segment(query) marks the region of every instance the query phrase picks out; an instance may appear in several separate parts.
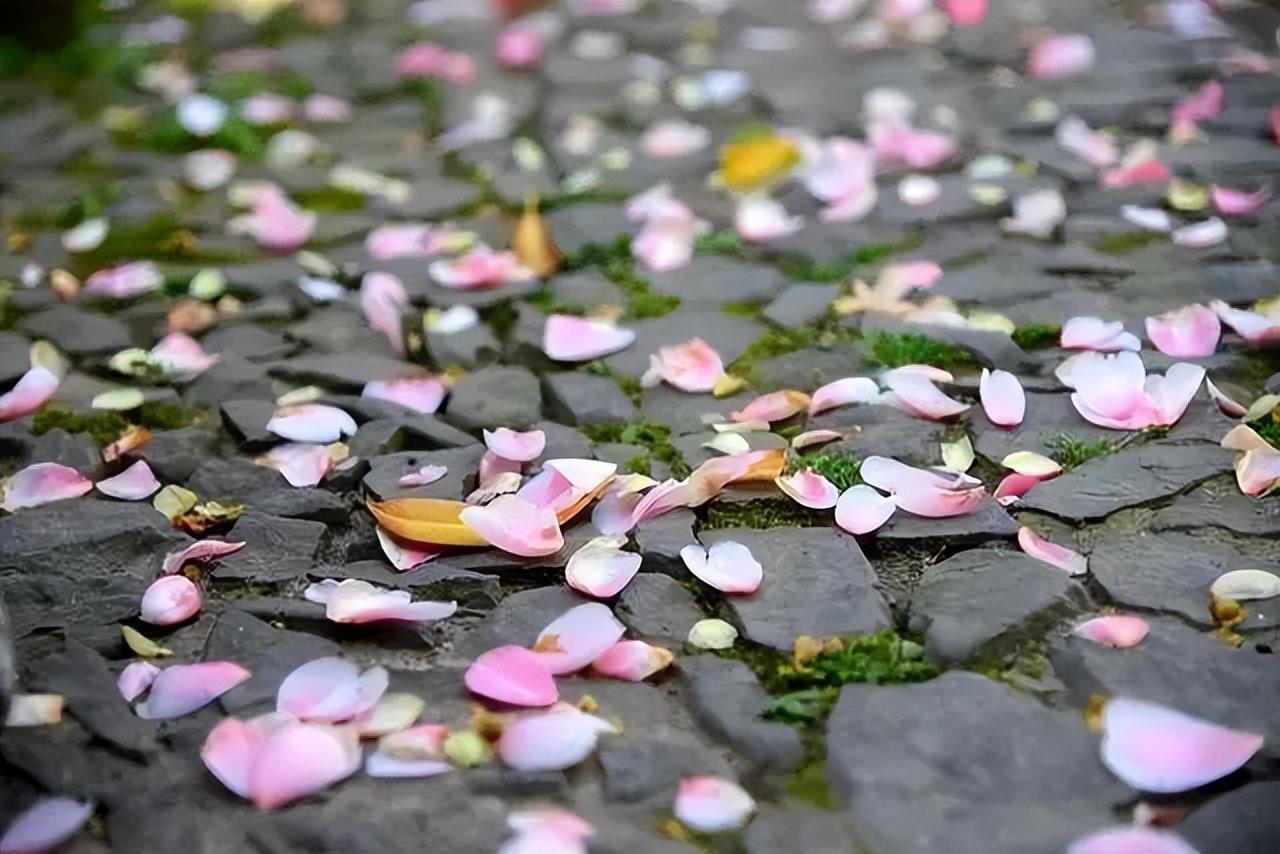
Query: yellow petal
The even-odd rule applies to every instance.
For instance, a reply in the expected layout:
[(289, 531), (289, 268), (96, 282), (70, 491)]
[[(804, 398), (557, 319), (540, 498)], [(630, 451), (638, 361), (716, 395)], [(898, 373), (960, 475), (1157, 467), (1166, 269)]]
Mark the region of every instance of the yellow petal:
[(740, 191), (756, 189), (788, 173), (799, 162), (799, 151), (793, 142), (771, 134), (728, 143), (721, 151), (721, 175), (727, 187)]
[(145, 658), (155, 658), (168, 656), (173, 654), (171, 650), (156, 643), (129, 626), (121, 626), (121, 632), (126, 645), (136, 654)]
[(746, 380), (728, 373), (722, 375), (717, 379), (712, 392), (714, 397), (719, 398), (731, 396), (746, 387)]
[(511, 247), (517, 259), (540, 279), (547, 279), (560, 268), (562, 256), (552, 239), (539, 213), (536, 197), (531, 196), (526, 201), (523, 213), (516, 225), (512, 238)]
[(470, 506), (463, 502), (439, 499), (397, 499), (383, 502), (368, 501), (367, 506), (381, 527), (392, 534), (414, 542), (438, 545), (483, 547), (489, 543), (461, 521), (460, 512)]
[(786, 448), (776, 448), (761, 452), (765, 455), (762, 459), (751, 465), (743, 475), (731, 482), (737, 483), (748, 482), (773, 482), (776, 478), (781, 476), (786, 466)]

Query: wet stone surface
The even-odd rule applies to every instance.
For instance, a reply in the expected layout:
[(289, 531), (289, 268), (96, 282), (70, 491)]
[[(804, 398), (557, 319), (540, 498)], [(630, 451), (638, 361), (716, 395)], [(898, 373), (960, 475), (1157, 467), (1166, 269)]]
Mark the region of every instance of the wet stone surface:
[[(80, 854), (286, 854), (513, 851), (937, 854), (1058, 854), (1094, 831), (1155, 819), (1198, 852), (1273, 852), (1280, 776), (1280, 551), (1280, 426), (1278, 338), (1280, 278), (1275, 2), (1185, 0), (817, 3), (654, 0), (222, 0), (214, 2), (75, 3), (88, 29), (39, 44), (0, 38), (0, 713), (0, 835), (44, 796), (90, 799), (91, 817), (58, 850)], [(1123, 697), (1261, 736), (1262, 747), (1215, 776), (1151, 793), (1102, 761), (1099, 710)], [(378, 778), (379, 734), (420, 724), (438, 775)], [(707, 833), (685, 799), (703, 776), (742, 786), (755, 808)], [(1086, 619), (1139, 616), (1147, 634), (1122, 649), (1077, 634)], [(1010, 372), (1026, 396), (1021, 418), (998, 418), (1002, 394), (981, 391), (983, 368)], [(1047, 455), (1064, 470), (1034, 483), (1005, 480), (1012, 453)], [(357, 688), (332, 661), (314, 682), (286, 678), (317, 659), (342, 659), (366, 674)], [(700, 568), (687, 551), (733, 542), (752, 554)], [(122, 696), (147, 662), (172, 674), (136, 700)], [(236, 554), (176, 561), (195, 541), (244, 543)], [(864, 524), (866, 489), (901, 506), (881, 525)], [(1249, 406), (1251, 456), (1220, 446)], [(583, 842), (566, 821), (517, 815), (550, 808), (571, 812), (594, 830)], [(195, 705), (160, 721), (142, 713), (174, 692)], [(1060, 328), (1075, 317), (1118, 325), (1065, 342)], [(1200, 755), (1191, 735), (1158, 742), (1160, 758)], [(534, 649), (492, 669), (474, 663), (491, 649)], [(446, 618), (405, 621), (428, 603), (457, 604)], [(231, 717), (251, 726), (245, 739), (209, 737)], [(628, 555), (602, 569), (603, 532)], [(415, 717), (388, 721), (408, 694), (424, 704)], [(42, 721), (43, 694), (59, 695), (62, 714)], [(880, 456), (917, 469), (888, 477)], [(248, 675), (222, 691), (228, 662)], [(227, 773), (216, 752), (244, 748)]]

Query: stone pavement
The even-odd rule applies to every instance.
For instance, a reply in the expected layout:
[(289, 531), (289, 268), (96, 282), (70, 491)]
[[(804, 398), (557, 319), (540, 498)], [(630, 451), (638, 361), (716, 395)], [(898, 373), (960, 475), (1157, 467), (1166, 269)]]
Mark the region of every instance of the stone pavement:
[[(0, 694), (5, 694), (12, 636), (16, 696), (61, 694), (61, 722), (0, 730), (0, 829), (46, 794), (92, 801), (92, 819), (69, 823), (67, 853), (279, 852), (545, 851), (1053, 852), (1106, 827), (1156, 823), (1202, 854), (1277, 851), (1280, 768), (1280, 499), (1255, 478), (1280, 478), (1280, 397), (1280, 362), (1280, 156), (1280, 96), (1273, 13), (1245, 2), (1211, 15), (1195, 0), (992, 0), (981, 22), (964, 27), (966, 4), (907, 0), (568, 0), (507, 23), (479, 0), (248, 2), (118, 2), (61, 54), (20, 57), (5, 43), (15, 73), (0, 82), (0, 390), (45, 366), (58, 382), (30, 408), (0, 401), (0, 476), (8, 477), (0, 536)], [(520, 485), (522, 467), (481, 442), (499, 426), (546, 437), (523, 469), (526, 484), (551, 459), (598, 459), (663, 483), (749, 450), (844, 493), (869, 457), (938, 468), (981, 503), (938, 519), (905, 511), (857, 536), (820, 501), (803, 506), (766, 481), (716, 484), (711, 497), (623, 527), (640, 572), (606, 603), (627, 634), (675, 655), (669, 666), (627, 682), (587, 670), (558, 677), (558, 695), (613, 726), (570, 762), (522, 763), (451, 747), (435, 776), (388, 780), (358, 771), (267, 812), (229, 791), (200, 760), (214, 725), (274, 710), (281, 681), (301, 664), (335, 655), (388, 674), (390, 691), (422, 699), (417, 721), (493, 739), (520, 711), (468, 691), (472, 662), (496, 646), (533, 646), (545, 626), (592, 597), (565, 584), (566, 563), (604, 525), (602, 508), (562, 516), (564, 546), (520, 557), (500, 531), (485, 549), (383, 539), (365, 502), (418, 497), (479, 502)], [(1112, 696), (1141, 700), (1262, 737), (1261, 748), (1201, 780), (1145, 787), (1100, 758), (1100, 708)], [(1131, 397), (1084, 417), (1119, 376), (1063, 381), (1062, 324), (1088, 316), (1122, 324), (1134, 346), (1090, 340), (1082, 350), (1137, 350), (1153, 375), (1187, 362), (1208, 372), (1183, 411), (1147, 379), (1159, 418), (1146, 421)], [(252, 676), (189, 714), (148, 721), (116, 685), (140, 653), (125, 626), (169, 649), (156, 666), (232, 661)], [(435, 622), (350, 623), (316, 600), (322, 579), (354, 579), (458, 608)], [(247, 545), (217, 560), (178, 564), (198, 590), (199, 611), (158, 626), (143, 601), (166, 556), (205, 537)], [(712, 833), (674, 800), (682, 780), (705, 776), (736, 782), (755, 800), (754, 816)], [(764, 569), (758, 591), (726, 594), (690, 574), (682, 548), (741, 542)], [(1215, 331), (1205, 353), (1168, 343), (1151, 318), (1193, 304)], [(1055, 460), (1064, 471), (998, 503), (1008, 455), (1024, 450)], [(508, 828), (511, 813), (560, 806), (595, 828), (589, 839)], [(1027, 399), (1015, 426), (994, 424), (980, 373), (1009, 371)], [(1147, 634), (1117, 649), (1072, 631), (1091, 616), (1140, 615)], [(921, 362), (950, 372), (935, 391), (969, 407), (943, 414), (910, 399), (924, 379), (884, 371)], [(850, 376), (871, 378), (874, 399), (809, 413), (812, 392)], [(1244, 420), (1264, 438), (1247, 465), (1220, 441)], [(61, 493), (28, 495), (19, 472), (56, 462)], [(691, 629), (715, 617), (737, 630), (727, 650), (691, 642)], [(1244, 569), (1264, 599), (1209, 592), (1223, 572)], [(1087, 562), (1075, 575), (1034, 545), (1036, 533)], [(158, 483), (102, 483), (143, 459)], [(650, 357), (698, 338), (713, 352), (663, 354), (655, 377)], [(765, 394), (785, 390), (803, 402), (780, 414)], [(595, 319), (557, 336), (549, 316)], [(675, 387), (710, 364), (711, 378), (692, 392)], [(627, 201), (665, 181), (670, 193)]]

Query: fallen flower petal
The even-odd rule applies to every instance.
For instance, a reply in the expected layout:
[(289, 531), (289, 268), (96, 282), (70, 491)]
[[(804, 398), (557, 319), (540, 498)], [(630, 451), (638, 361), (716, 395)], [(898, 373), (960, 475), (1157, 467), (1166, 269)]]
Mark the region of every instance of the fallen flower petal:
[(1210, 187), (1211, 196), (1214, 204), (1220, 213), (1229, 216), (1249, 216), (1255, 214), (1264, 205), (1271, 195), (1270, 188), (1265, 186), (1254, 192), (1250, 193), (1219, 186), (1215, 184)]
[(304, 599), (325, 605), (327, 620), (338, 623), (360, 624), (382, 621), (399, 621), (417, 623), (437, 621), (451, 616), (456, 610), (456, 602), (413, 601), (410, 592), (402, 590), (388, 590), (359, 579), (345, 579), (341, 581), (327, 579), (311, 585), (304, 592)]
[(1056, 228), (1065, 221), (1067, 212), (1064, 198), (1056, 188), (1034, 190), (1016, 197), (1013, 203), (1013, 217), (1002, 219), (1001, 224), (1005, 231), (1015, 234), (1023, 234), (1043, 240), (1050, 238)]
[(622, 537), (600, 537), (590, 541), (570, 557), (565, 570), (566, 581), (570, 587), (597, 598), (609, 598), (620, 593), (638, 572), (642, 562), (642, 556), (638, 553), (622, 551), (620, 546), (626, 543)]
[(1228, 571), (1214, 580), (1209, 591), (1214, 598), (1242, 601), (1259, 600), (1280, 597), (1280, 576), (1264, 570), (1252, 569)]
[(838, 431), (824, 429), (807, 431), (796, 435), (791, 441), (791, 448), (798, 451), (844, 439), (844, 435)]
[(131, 702), (147, 691), (161, 672), (160, 668), (146, 661), (135, 661), (126, 666), (117, 679), (117, 686), (122, 696), (127, 702)]
[(550, 508), (538, 506), (516, 495), (501, 495), (487, 505), (480, 507), (469, 506), (458, 513), (461, 522), (481, 537), (486, 543), (518, 556), (533, 557), (555, 554), (563, 545), (563, 538), (555, 511)]
[(785, 494), (804, 507), (821, 510), (835, 507), (840, 496), (839, 490), (824, 477), (808, 469), (803, 469), (791, 475), (776, 478), (775, 483)]
[(218, 558), (235, 553), (245, 547), (246, 543), (242, 542), (232, 543), (211, 539), (206, 539), (195, 542), (179, 551), (168, 554), (163, 561), (161, 569), (162, 574), (169, 575), (177, 572), (188, 562), (206, 563)]
[(694, 830), (706, 833), (717, 833), (740, 828), (748, 822), (756, 807), (755, 802), (747, 792), (731, 781), (713, 777), (691, 777), (680, 780), (674, 804), (674, 816), (681, 822)]
[(1212, 355), (1216, 350), (1221, 331), (1219, 318), (1211, 309), (1202, 305), (1190, 305), (1180, 309), (1145, 319), (1147, 336), (1162, 353), (1176, 357), (1202, 357)]
[(888, 391), (881, 396), (880, 400), (915, 417), (933, 420), (943, 420), (955, 417), (969, 409), (969, 405), (950, 398), (925, 377), (914, 373), (905, 373), (899, 370), (887, 373), (884, 378)]
[(386, 401), (397, 404), (420, 414), (432, 414), (436, 412), (443, 401), (446, 392), (443, 383), (435, 377), (423, 377), (381, 381), (372, 381), (363, 386), (361, 397)]
[(142, 719), (161, 720), (183, 716), (201, 708), (250, 678), (250, 672), (237, 664), (224, 661), (205, 661), (186, 665), (174, 665), (164, 669), (153, 681), (147, 699), (136, 708), (137, 713)]
[(404, 353), (402, 319), (409, 306), (409, 298), (402, 282), (395, 276), (380, 272), (369, 272), (362, 278), (360, 290), (360, 306), (365, 319), (372, 328), (386, 336), (392, 347), (399, 353)]
[(1197, 850), (1173, 832), (1153, 827), (1125, 826), (1096, 832), (1073, 842), (1067, 848), (1065, 854), (1198, 854)]
[(1053, 459), (1034, 452), (1026, 451), (1018, 451), (1008, 455), (1001, 460), (1001, 465), (1019, 474), (1041, 480), (1056, 476), (1063, 471), (1061, 465)]
[(547, 318), (543, 335), (543, 349), (548, 357), (556, 361), (588, 361), (618, 352), (630, 346), (635, 341), (635, 332), (606, 322), (568, 315), (554, 314)]
[(736, 422), (762, 421), (767, 423), (784, 420), (805, 411), (810, 405), (810, 397), (802, 392), (791, 390), (783, 390), (765, 394), (755, 398), (742, 409), (731, 413), (730, 418)]
[(624, 640), (616, 643), (593, 661), (591, 667), (594, 672), (607, 677), (628, 681), (639, 682), (667, 668), (674, 660), (673, 653), (663, 648), (653, 646), (643, 641), (635, 640)]
[(228, 229), (234, 234), (246, 235), (257, 241), (265, 250), (278, 253), (291, 252), (303, 246), (311, 237), (314, 232), (317, 220), (316, 213), (304, 210), (293, 204), (278, 187), (271, 184), (255, 195), (251, 212), (232, 218), (228, 223)]
[(832, 382), (817, 389), (812, 395), (809, 406), (809, 414), (814, 415), (842, 405), (857, 404), (873, 404), (879, 402), (880, 390), (875, 381), (865, 377), (849, 377)]
[(1250, 344), (1256, 346), (1263, 346), (1280, 341), (1280, 317), (1273, 311), (1268, 317), (1258, 312), (1235, 309), (1219, 299), (1210, 302), (1210, 307), (1224, 323)]
[(1021, 424), (1025, 415), (1026, 399), (1023, 389), (1016, 376), (1008, 372), (999, 370), (992, 372), (984, 367), (980, 380), (980, 397), (983, 408), (989, 420), (996, 425), (1006, 427), (1015, 427)]
[(162, 487), (145, 461), (139, 460), (116, 476), (100, 481), (95, 485), (98, 491), (111, 497), (131, 501), (135, 501), (145, 499)]
[(483, 244), (479, 244), (463, 255), (455, 259), (432, 261), (428, 268), (430, 277), (442, 287), (455, 290), (469, 290), (500, 287), (511, 282), (535, 279), (533, 272), (522, 265), (511, 251), (496, 251)]
[(687, 639), (688, 644), (696, 649), (713, 650), (730, 649), (738, 637), (738, 631), (730, 624), (723, 620), (716, 618), (710, 618), (698, 621), (690, 629)]
[(681, 549), (680, 556), (685, 565), (695, 577), (722, 592), (741, 594), (751, 594), (759, 588), (763, 578), (763, 568), (751, 553), (748, 547), (738, 542), (725, 540), (714, 543), (708, 550), (699, 545), (691, 544)]
[(897, 508), (897, 504), (894, 499), (885, 497), (871, 487), (864, 484), (858, 484), (851, 487), (841, 494), (835, 506), (835, 521), (839, 527), (853, 534), (867, 534), (879, 529), (892, 515)]
[(519, 463), (533, 461), (543, 452), (546, 442), (545, 432), (541, 430), (518, 432), (505, 427), (500, 427), (493, 431), (483, 430), (484, 443), (489, 450), (503, 459)]
[(1211, 397), (1225, 415), (1235, 418), (1243, 417), (1247, 413), (1247, 408), (1222, 392), (1207, 376), (1205, 382), (1206, 388)]
[(79, 474), (75, 469), (55, 463), (36, 463), (19, 470), (4, 482), (3, 497), (0, 508), (10, 512), (42, 505), (50, 502), (82, 496), (93, 488), (93, 483)]
[(266, 426), (267, 430), (287, 440), (305, 443), (329, 443), (338, 441), (344, 436), (354, 435), (357, 431), (357, 426), (351, 416), (336, 407), (313, 402), (278, 408)]
[(226, 719), (211, 731), (201, 751), (202, 758), (211, 772), (232, 791), (252, 800), (259, 810), (269, 811), (324, 789), (358, 771), (362, 758), (355, 729), (312, 724), (277, 715), (266, 715), (246, 723), (233, 718)]
[(1093, 130), (1079, 117), (1073, 115), (1067, 117), (1060, 122), (1055, 133), (1055, 138), (1058, 144), (1095, 167), (1106, 167), (1116, 163), (1119, 158), (1119, 152), (1110, 138)]
[(293, 670), (282, 682), (277, 692), (277, 712), (285, 712), (304, 720), (328, 723), (336, 723), (357, 717), (371, 710), (386, 690), (389, 676), (384, 668), (374, 667), (362, 673), (355, 664), (337, 657), (328, 657), (311, 661)]
[(796, 233), (803, 225), (803, 218), (789, 215), (781, 203), (767, 196), (753, 193), (740, 200), (735, 211), (734, 228), (739, 237), (750, 243), (765, 243)]
[(650, 355), (650, 368), (642, 378), (641, 384), (646, 387), (653, 387), (660, 381), (664, 381), (676, 388), (690, 393), (703, 393), (712, 391), (717, 381), (724, 373), (723, 363), (718, 353), (700, 338), (694, 338), (683, 344), (661, 347), (656, 355)]
[(625, 631), (623, 624), (617, 620), (607, 605), (593, 602), (572, 607), (541, 631), (532, 649), (551, 673), (557, 675), (575, 672), (587, 666), (621, 638)]
[(201, 607), (201, 596), (199, 590), (193, 582), (185, 576), (177, 574), (162, 576), (149, 586), (142, 597), (140, 608), (140, 617), (143, 621), (153, 625), (164, 626), (175, 625), (186, 621), (198, 613)]
[(146, 261), (121, 264), (95, 272), (85, 280), (84, 293), (88, 295), (100, 296), (111, 299), (128, 300), (150, 292), (163, 285), (164, 278), (159, 269), (154, 263)]
[(1051, 36), (1040, 41), (1033, 47), (1028, 58), (1027, 73), (1036, 80), (1057, 81), (1076, 76), (1091, 69), (1096, 61), (1096, 50), (1092, 40), (1088, 36), (1075, 34)]
[(1118, 321), (1109, 322), (1093, 317), (1073, 317), (1065, 322), (1060, 333), (1060, 346), (1069, 349), (1079, 349), (1106, 352), (1125, 350), (1137, 351), (1142, 347), (1137, 337), (1125, 331), (1123, 323)]
[(416, 471), (400, 477), (397, 482), (399, 486), (408, 487), (418, 487), (430, 485), (444, 477), (447, 473), (447, 467), (438, 465), (426, 465)]
[(279, 471), (290, 485), (299, 488), (316, 486), (329, 473), (333, 460), (328, 447), (324, 445), (300, 443), (287, 443), (275, 447), (259, 458), (258, 462)]
[(45, 854), (59, 848), (78, 834), (94, 812), (94, 804), (90, 801), (82, 801), (64, 797), (44, 797), (16, 817), (0, 839), (0, 854)]
[(40, 365), (31, 368), (23, 375), (10, 391), (0, 396), (0, 423), (23, 417), (36, 411), (48, 401), (56, 391), (60, 383), (60, 378), (46, 367)]
[(1264, 737), (1260, 734), (1226, 728), (1171, 709), (1118, 696), (1107, 703), (1102, 715), (1103, 735), (1100, 757), (1108, 769), (1127, 784), (1142, 791), (1169, 793), (1188, 791), (1230, 774), (1245, 764), (1262, 746)]
[(558, 700), (558, 690), (553, 676), (539, 655), (522, 647), (514, 646), (502, 646), (483, 653), (468, 668), (464, 677), (465, 684), (472, 693), (513, 706), (532, 707), (550, 706)]
[(1042, 482), (1043, 478), (1017, 473), (1013, 473), (1003, 478), (993, 493), (995, 500), (1003, 506), (1008, 506), (1014, 503), (1037, 485)]
[(379, 502), (369, 501), (366, 505), (379, 524), (388, 534), (408, 540), (412, 544), (430, 544), (434, 546), (484, 546), (489, 544), (487, 539), (462, 521), (461, 514), (469, 506), (460, 501), (409, 498)]
[(197, 341), (182, 332), (171, 332), (159, 341), (150, 351), (151, 360), (168, 376), (183, 381), (189, 380), (203, 373), (218, 361), (219, 356), (206, 353)]
[(413, 546), (400, 542), (379, 525), (375, 527), (375, 533), (384, 554), (398, 572), (404, 572), (412, 569), (439, 555), (441, 551), (437, 549), (425, 548), (419, 544)]
[(1149, 631), (1149, 625), (1145, 619), (1134, 615), (1106, 615), (1093, 618), (1077, 626), (1072, 630), (1072, 634), (1098, 644), (1119, 649), (1127, 649), (1135, 647), (1145, 638)]
[(870, 456), (863, 460), (860, 475), (866, 484), (890, 493), (898, 507), (914, 515), (935, 518), (963, 515), (974, 511), (986, 497), (980, 482), (963, 474), (946, 477), (935, 472), (914, 468), (886, 457)]
[(1087, 572), (1087, 559), (1075, 551), (1052, 543), (1030, 528), (1022, 526), (1018, 533), (1018, 543), (1023, 552), (1029, 556), (1063, 570), (1072, 575), (1081, 575)]
[(582, 712), (574, 707), (560, 704), (545, 712), (523, 715), (506, 725), (497, 744), (497, 754), (505, 765), (519, 771), (548, 771), (563, 770), (584, 761), (595, 749), (599, 734), (617, 731), (614, 726), (601, 718)]
[(704, 127), (677, 117), (658, 121), (648, 127), (640, 138), (640, 148), (649, 157), (660, 159), (668, 159), (684, 157), (706, 148), (711, 142), (711, 133)]
[(1228, 228), (1225, 222), (1216, 216), (1207, 220), (1175, 229), (1171, 236), (1173, 242), (1177, 245), (1190, 248), (1206, 248), (1220, 243), (1227, 239), (1228, 233)]
[(966, 28), (976, 26), (981, 23), (987, 13), (989, 0), (942, 0), (940, 6), (953, 25), (958, 28)]

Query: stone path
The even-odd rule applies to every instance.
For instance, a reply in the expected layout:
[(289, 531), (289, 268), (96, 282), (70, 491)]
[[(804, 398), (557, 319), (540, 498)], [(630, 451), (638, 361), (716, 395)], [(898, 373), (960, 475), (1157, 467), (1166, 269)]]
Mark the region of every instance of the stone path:
[[(1280, 473), (1280, 397), (1280, 364), (1280, 203), (1280, 98), (1273, 9), (1241, 1), (1212, 16), (1195, 0), (992, 0), (981, 23), (959, 27), (978, 4), (900, 0), (802, 3), (798, 0), (568, 0), (507, 24), (479, 0), (138, 3), (118, 3), (58, 55), (3, 53), (15, 73), (0, 82), (0, 390), (0, 475), (8, 478), (0, 529), (0, 693), (15, 709), (0, 737), (0, 829), (48, 794), (90, 801), (89, 811), (44, 823), (67, 853), (561, 851), (1054, 852), (1107, 827), (1158, 825), (1142, 850), (1259, 853), (1280, 847), (1280, 595), (1280, 498), (1264, 493)], [(624, 681), (574, 666), (554, 680), (560, 700), (598, 716), (611, 733), (533, 737), (523, 764), (497, 732), (555, 713), (522, 711), (468, 691), (474, 660), (499, 646), (547, 648), (542, 629), (591, 597), (565, 584), (567, 562), (645, 480), (692, 479), (747, 458), (776, 469), (762, 479), (720, 478), (703, 499), (621, 526), (640, 573), (604, 602), (650, 662)], [(422, 723), (432, 775), (388, 780), (354, 766), (270, 804), (257, 789), (371, 723), (298, 724), (313, 740), (246, 784), (260, 811), (213, 776), (211, 729), (275, 710), (282, 681), (302, 664), (337, 656), (387, 674), (386, 733)], [(1099, 745), (1123, 739), (1110, 697), (1144, 701), (1261, 738), (1237, 763), (1215, 742), (1205, 777), (1157, 786), (1141, 774), (1200, 741), (1142, 718), (1154, 750), (1126, 773)], [(454, 534), (503, 549), (381, 537), (366, 502), (471, 497), (503, 530), (478, 538), (449, 502)], [(216, 700), (160, 721), (121, 697), (123, 670), (145, 659), (160, 667), (228, 661), (248, 672), (223, 686), (212, 669), (193, 679)], [(1066, 386), (1062, 324), (1084, 316), (1122, 323), (1133, 345), (1097, 343), (1120, 329), (1088, 330), (1086, 348), (1140, 350), (1139, 368), (1171, 377), (1145, 417), (1101, 356)], [(905, 508), (859, 535), (773, 486), (772, 475), (810, 469), (836, 494), (867, 480)], [(458, 606), (446, 619), (352, 624), (316, 601), (324, 578)], [(867, 459), (942, 467), (968, 503), (938, 519), (908, 512), (908, 485), (879, 482)], [(690, 574), (683, 548), (741, 542), (764, 570), (755, 593), (723, 593)], [(580, 513), (493, 494), (553, 486), (552, 459), (616, 463), (613, 483), (592, 481)], [(168, 556), (201, 538), (246, 545), (216, 560), (176, 563), (178, 598), (144, 601)], [(1009, 371), (1026, 394), (1025, 416), (999, 427), (981, 386), (984, 369)], [(1147, 633), (1117, 649), (1072, 631), (1093, 616), (1138, 615)], [(546, 443), (524, 464), (486, 450), (483, 430), (540, 431)], [(1175, 335), (1223, 322), (1200, 354), (1167, 342), (1150, 318), (1194, 304)], [(873, 397), (808, 414), (814, 391), (844, 377), (866, 377)], [(719, 796), (699, 805), (689, 779), (736, 782), (755, 802), (750, 823)], [(1009, 482), (1001, 461), (1021, 450), (1057, 461), (1057, 477)], [(513, 554), (556, 509), (563, 536), (533, 556)], [(1209, 590), (1229, 570), (1251, 570), (1260, 599)], [(1220, 442), (1244, 420), (1263, 437), (1248, 460)], [(561, 807), (595, 828), (583, 843), (562, 817), (507, 819), (543, 807)], [(38, 693), (61, 696), (61, 719), (28, 721)], [(700, 642), (714, 617), (737, 630), (727, 649)], [(938, 384), (888, 369), (922, 362), (950, 372)], [(1184, 369), (1198, 382), (1184, 411), (1169, 386)], [(140, 459), (158, 481), (112, 481)], [(123, 627), (168, 649), (150, 660)], [(1071, 851), (1136, 851), (1125, 838)], [(557, 335), (549, 316), (593, 318)], [(665, 181), (670, 195), (627, 201)]]

